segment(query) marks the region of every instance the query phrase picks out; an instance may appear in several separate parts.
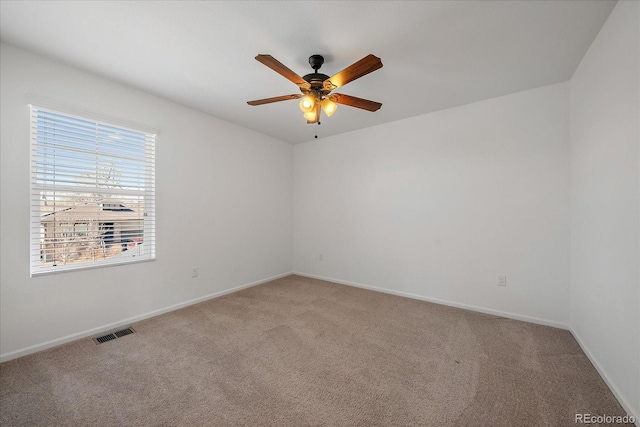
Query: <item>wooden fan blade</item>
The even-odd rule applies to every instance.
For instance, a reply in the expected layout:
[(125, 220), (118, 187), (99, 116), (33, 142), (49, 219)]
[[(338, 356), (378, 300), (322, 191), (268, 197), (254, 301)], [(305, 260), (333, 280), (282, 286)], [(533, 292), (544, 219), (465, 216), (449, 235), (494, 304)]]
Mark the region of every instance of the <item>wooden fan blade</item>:
[(288, 100), (297, 99), (298, 99), (304, 96), (305, 95), (299, 94), (291, 94), (293, 95), (288, 95), (269, 98), (251, 101), (248, 101), (247, 104), (254, 106), (270, 103)]
[(352, 96), (341, 94), (331, 94), (329, 97), (330, 100), (339, 104), (345, 105), (366, 110), (372, 112), (376, 111), (381, 108), (382, 104), (378, 102), (373, 101)]
[(255, 59), (273, 70), (289, 80), (295, 84), (302, 88), (308, 89), (310, 88), (310, 84), (297, 74), (276, 59), (270, 55), (258, 54)]
[(376, 70), (383, 67), (381, 59), (371, 54), (370, 54), (339, 72), (323, 82), (324, 89), (330, 91), (338, 88), (350, 82)]

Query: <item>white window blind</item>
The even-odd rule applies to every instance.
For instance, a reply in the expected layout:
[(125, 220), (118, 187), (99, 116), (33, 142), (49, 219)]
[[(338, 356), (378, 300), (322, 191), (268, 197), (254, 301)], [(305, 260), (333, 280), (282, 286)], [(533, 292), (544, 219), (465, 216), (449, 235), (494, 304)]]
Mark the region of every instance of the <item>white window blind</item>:
[(155, 134), (135, 130), (42, 108), (31, 106), (31, 209), (30, 228), (31, 275), (35, 274), (155, 259)]

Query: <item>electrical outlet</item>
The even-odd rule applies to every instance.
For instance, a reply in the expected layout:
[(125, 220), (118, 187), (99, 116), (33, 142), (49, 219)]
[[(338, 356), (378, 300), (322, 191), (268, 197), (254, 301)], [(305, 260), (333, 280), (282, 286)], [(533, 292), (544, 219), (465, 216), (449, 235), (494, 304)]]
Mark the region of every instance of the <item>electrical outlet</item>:
[(322, 261), (324, 260), (324, 256), (321, 252), (319, 255), (319, 260)]
[(498, 275), (497, 286), (507, 287), (507, 276), (505, 275)]
[(194, 278), (199, 276), (199, 270), (197, 266), (193, 266), (195, 267), (192, 267), (192, 277), (194, 277)]

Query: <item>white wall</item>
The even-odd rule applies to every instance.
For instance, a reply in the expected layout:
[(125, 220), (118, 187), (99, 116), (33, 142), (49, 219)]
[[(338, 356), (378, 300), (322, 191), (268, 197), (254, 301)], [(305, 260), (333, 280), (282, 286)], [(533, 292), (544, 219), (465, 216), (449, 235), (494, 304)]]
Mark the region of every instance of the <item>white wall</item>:
[(571, 251), (571, 326), (575, 334), (618, 398), (640, 419), (640, 221), (640, 168), (639, 164), (640, 118), (640, 3), (622, 1), (617, 4), (570, 81), (570, 113), (572, 142), (571, 155), (571, 220), (572, 228)]
[[(1, 48), (1, 176), (0, 353), (3, 360), (111, 326), (196, 299), (289, 272), (291, 268), (292, 146), (136, 90), (3, 44)], [(157, 141), (157, 261), (43, 276), (29, 278), (29, 141), (27, 94), (34, 94), (62, 105), (129, 122), (144, 124), (160, 131)], [(200, 277), (191, 279), (191, 266), (199, 266)]]
[[(294, 270), (299, 273), (482, 310), (567, 328), (569, 318), (569, 256), (570, 234), (568, 82), (506, 96), (294, 146)], [(507, 288), (496, 286), (497, 274), (507, 274)]]

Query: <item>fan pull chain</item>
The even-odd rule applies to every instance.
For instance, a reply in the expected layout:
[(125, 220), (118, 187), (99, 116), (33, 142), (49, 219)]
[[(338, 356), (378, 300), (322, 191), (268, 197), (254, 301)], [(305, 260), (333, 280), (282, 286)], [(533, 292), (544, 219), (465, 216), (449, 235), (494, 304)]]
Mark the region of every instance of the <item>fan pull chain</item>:
[[(315, 137), (313, 138), (317, 139), (318, 137), (318, 129), (316, 126), (315, 130), (316, 128)], [(318, 126), (321, 125), (321, 122), (319, 121), (317, 122)]]

